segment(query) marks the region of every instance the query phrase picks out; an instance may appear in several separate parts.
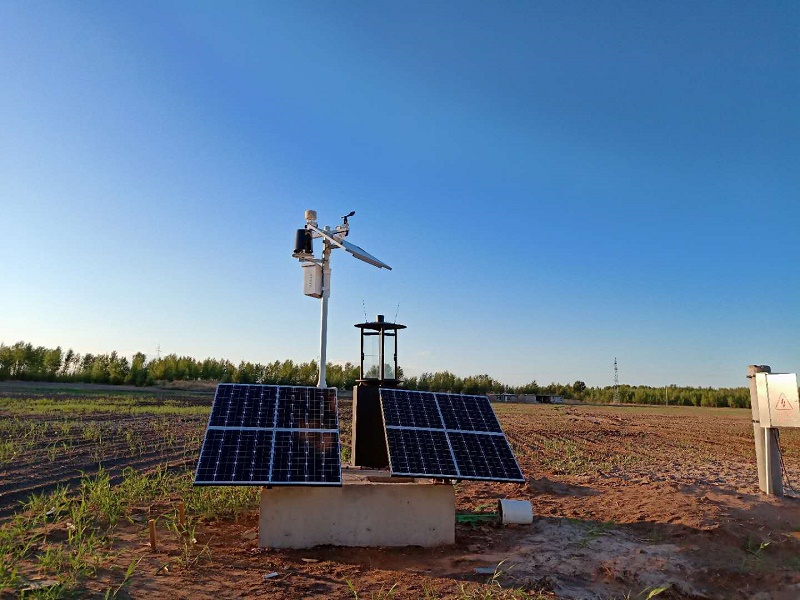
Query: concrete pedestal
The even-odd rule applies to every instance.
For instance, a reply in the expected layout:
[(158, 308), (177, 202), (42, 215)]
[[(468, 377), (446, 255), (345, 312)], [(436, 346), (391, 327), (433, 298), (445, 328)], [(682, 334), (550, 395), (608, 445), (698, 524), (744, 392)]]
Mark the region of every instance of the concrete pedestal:
[(387, 471), (363, 470), (344, 468), (342, 487), (276, 487), (261, 490), (259, 546), (275, 548), (307, 548), (320, 545), (357, 546), (367, 547), (382, 546), (435, 546), (455, 543), (455, 502), (453, 485), (407, 479), (390, 478)]

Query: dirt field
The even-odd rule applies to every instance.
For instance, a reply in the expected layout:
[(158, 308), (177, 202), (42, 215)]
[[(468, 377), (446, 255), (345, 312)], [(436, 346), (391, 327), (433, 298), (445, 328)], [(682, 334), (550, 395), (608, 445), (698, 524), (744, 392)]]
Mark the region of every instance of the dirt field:
[[(68, 583), (43, 558), (52, 546), (72, 540), (69, 515), (54, 514), (37, 523), (35, 542), (18, 564), (22, 585), (49, 597), (102, 596), (109, 590), (119, 597), (152, 598), (192, 597), (337, 598), (694, 598), (800, 599), (800, 501), (794, 497), (768, 498), (758, 493), (750, 410), (686, 408), (496, 405), (496, 410), (530, 484), (458, 483), (456, 491), (458, 513), (492, 513), (499, 498), (530, 499), (536, 516), (531, 526), (502, 527), (492, 523), (457, 525), (456, 546), (436, 549), (354, 549), (322, 547), (304, 551), (277, 551), (257, 548), (257, 511), (247, 509), (235, 519), (187, 514), (194, 532), (177, 536), (169, 527), (180, 497), (163, 497), (130, 506), (106, 537), (106, 557), (85, 575)], [(61, 482), (76, 486), (82, 475), (95, 473), (99, 459), (114, 481), (122, 481), (126, 467), (143, 474), (166, 462), (172, 472), (186, 475), (194, 466), (212, 397), (194, 392), (128, 393), (123, 400), (103, 399), (109, 390), (0, 389), (0, 508), (6, 528), (26, 495), (53, 491)], [(800, 434), (786, 430), (781, 439), (789, 480), (800, 485)], [(157, 552), (149, 550), (147, 518), (157, 519), (159, 543)], [(341, 402), (343, 443), (349, 440), (349, 404)], [(35, 409), (46, 397), (62, 404), (64, 410), (54, 411), (51, 403)], [(70, 408), (73, 403), (89, 405), (89, 413)], [(21, 587), (6, 587), (6, 594), (17, 595)], [(476, 568), (488, 568), (494, 575), (476, 574)], [(236, 493), (227, 487), (220, 494)]]

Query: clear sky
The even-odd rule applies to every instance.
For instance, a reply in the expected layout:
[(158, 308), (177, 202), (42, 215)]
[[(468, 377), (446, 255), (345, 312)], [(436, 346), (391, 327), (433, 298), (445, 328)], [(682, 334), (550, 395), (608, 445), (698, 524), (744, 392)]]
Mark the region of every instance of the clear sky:
[(259, 362), (318, 358), (319, 301), (302, 295), (300, 267), (290, 254), (305, 209), (316, 209), (321, 225), (337, 225), (340, 216), (354, 209), (349, 239), (394, 267), (389, 273), (334, 251), (328, 356), (330, 361), (358, 361), (358, 331), (352, 325), (380, 312), (409, 326), (399, 339), (400, 362), (409, 374), (447, 369), (459, 375), (487, 373), (508, 384), (585, 381), (588, 385), (611, 385), (617, 356), (621, 383), (739, 386), (750, 363), (771, 364), (775, 370), (800, 371), (800, 2), (416, 2), (50, 2), (5, 0), (0, 11), (0, 342), (70, 347), (80, 352), (171, 353)]

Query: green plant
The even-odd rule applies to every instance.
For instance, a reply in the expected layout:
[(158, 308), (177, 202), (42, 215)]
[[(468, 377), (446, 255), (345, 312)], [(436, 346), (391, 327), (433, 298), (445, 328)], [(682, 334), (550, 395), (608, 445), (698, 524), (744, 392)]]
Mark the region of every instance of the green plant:
[(657, 544), (663, 542), (663, 537), (661, 533), (658, 529), (654, 528), (647, 534), (644, 540), (645, 541), (652, 544)]
[(771, 541), (767, 540), (757, 543), (753, 538), (752, 534), (749, 534), (745, 543), (744, 547), (745, 551), (757, 558), (760, 558), (763, 552), (771, 543)]
[(35, 521), (45, 521), (49, 518), (56, 519), (67, 512), (69, 504), (68, 489), (67, 485), (59, 485), (51, 492), (31, 495), (27, 502), (23, 503), (23, 511), (32, 515)]
[(796, 571), (800, 571), (800, 556), (792, 556), (786, 563), (789, 568)]
[(642, 597), (646, 593), (648, 594), (643, 600), (650, 600), (668, 590), (672, 587), (672, 584), (667, 584), (665, 585), (648, 587), (641, 591), (637, 597)]
[(208, 542), (202, 546), (197, 546), (197, 540), (195, 536), (196, 528), (196, 523), (189, 520), (184, 528), (178, 523), (177, 518), (166, 520), (168, 529), (174, 533), (180, 545), (181, 553), (178, 559), (178, 563), (185, 568), (193, 568), (204, 556), (210, 559), (211, 555)]
[(122, 582), (115, 588), (109, 588), (103, 597), (107, 600), (116, 599), (120, 591), (128, 585), (139, 563), (145, 556), (141, 556), (139, 559), (135, 559), (131, 562), (126, 571)]
[(0, 443), (0, 462), (6, 462), (15, 458), (22, 450), (21, 444), (19, 442), (11, 440), (6, 440), (1, 442)]
[(594, 523), (589, 529), (584, 537), (579, 543), (579, 547), (583, 548), (592, 541), (604, 535), (617, 524), (613, 521), (608, 521), (601, 523)]
[(88, 504), (110, 528), (114, 526), (123, 512), (123, 508), (120, 494), (113, 490), (110, 483), (110, 475), (101, 466), (93, 478), (83, 475), (80, 484), (80, 494), (82, 501)]
[(513, 567), (513, 564), (506, 569), (502, 568), (505, 560), (498, 563), (495, 567), (492, 574), (486, 583), (486, 586), (476, 587), (471, 587), (466, 584), (460, 584), (458, 598), (465, 600), (484, 600), (505, 599), (528, 598), (529, 596), (524, 590), (515, 588), (507, 588), (502, 586), (501, 577), (506, 576)]
[(397, 590), (398, 583), (394, 583), (387, 591), (383, 586), (382, 588), (376, 592), (372, 592), (369, 596), (370, 600), (386, 600), (394, 598), (395, 594)]
[(425, 600), (439, 600), (439, 595), (431, 586), (428, 582), (423, 582), (423, 591)]
[(29, 556), (34, 546), (41, 537), (31, 531), (36, 521), (18, 513), (0, 528), (0, 591), (13, 589), (22, 581), (18, 569), (18, 564)]

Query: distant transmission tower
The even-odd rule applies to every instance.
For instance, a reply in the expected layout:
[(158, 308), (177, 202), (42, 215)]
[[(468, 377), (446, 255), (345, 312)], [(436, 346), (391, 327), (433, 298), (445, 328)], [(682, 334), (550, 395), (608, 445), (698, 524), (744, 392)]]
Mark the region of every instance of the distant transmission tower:
[[(161, 350), (160, 345), (160, 343), (159, 343), (156, 350), (157, 354), (157, 360), (160, 359)], [(616, 361), (615, 364), (616, 366)]]
[(619, 403), (619, 385), (618, 366), (616, 356), (614, 362), (614, 384), (613, 403)]

